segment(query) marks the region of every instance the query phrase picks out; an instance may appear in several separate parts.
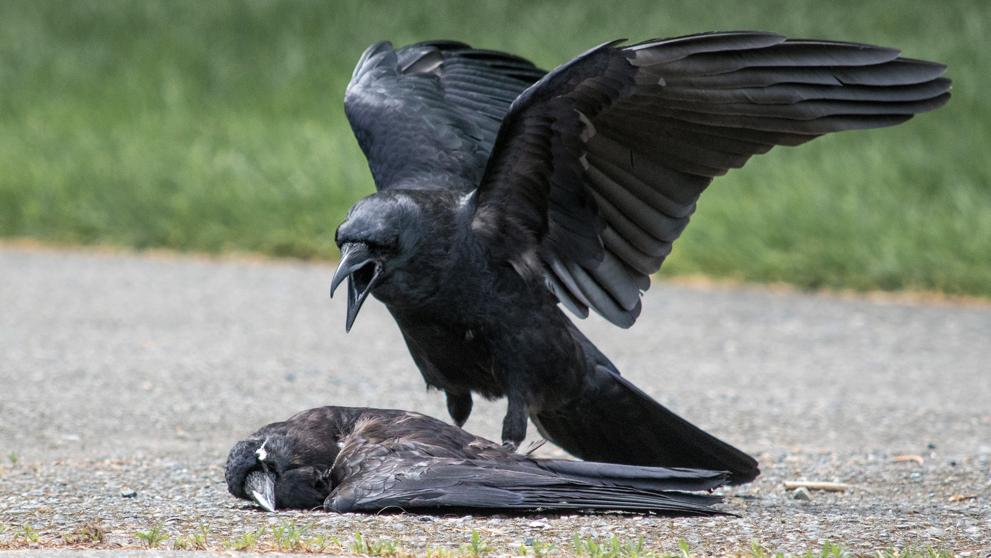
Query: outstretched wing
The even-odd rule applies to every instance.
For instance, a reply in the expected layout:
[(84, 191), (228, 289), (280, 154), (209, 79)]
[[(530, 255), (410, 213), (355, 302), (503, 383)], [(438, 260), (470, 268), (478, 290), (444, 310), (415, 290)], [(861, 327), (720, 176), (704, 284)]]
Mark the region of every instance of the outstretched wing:
[(517, 99), (503, 123), (479, 190), (474, 228), (492, 246), (497, 258), (510, 262), (523, 276), (543, 279), (563, 304), (583, 318), (590, 307), (618, 326), (632, 326), (641, 309), (640, 294), (649, 287), (649, 275), (657, 271), (695, 209), (696, 200), (712, 179), (777, 145), (797, 145), (832, 131), (890, 126), (945, 104), (949, 96), (950, 80), (940, 77), (946, 67), (936, 63), (900, 58), (896, 50), (860, 44), (790, 39), (770, 33), (733, 32), (695, 35), (618, 47), (616, 42), (605, 44), (552, 71)]
[(370, 459), (344, 479), (323, 503), (326, 510), (341, 512), (378, 512), (383, 510), (436, 512), (466, 510), (481, 513), (568, 510), (652, 512), (675, 515), (709, 515), (723, 513), (709, 506), (722, 500), (718, 497), (680, 492), (650, 491), (627, 487), (603, 485), (505, 467), (511, 465), (481, 460), (453, 459), (421, 459), (398, 457), (393, 454)]
[(415, 44), (395, 50), (389, 42), (376, 43), (365, 51), (357, 64), (345, 94), (345, 110), (355, 135), (368, 160), (378, 190), (402, 184), (407, 187), (436, 187), (473, 188), (478, 184), (501, 121), (513, 100), (544, 73), (526, 60), (506, 53), (474, 49), (461, 42), (435, 41)]

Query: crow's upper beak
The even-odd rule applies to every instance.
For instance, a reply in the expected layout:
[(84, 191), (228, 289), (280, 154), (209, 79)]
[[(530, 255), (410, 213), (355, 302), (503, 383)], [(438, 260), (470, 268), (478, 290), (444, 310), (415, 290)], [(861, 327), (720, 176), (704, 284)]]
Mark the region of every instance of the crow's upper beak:
[(264, 471), (253, 471), (246, 476), (245, 483), (245, 492), (263, 508), (269, 512), (275, 512), (275, 476), (273, 473)]
[(348, 279), (348, 304), (346, 324), (346, 331), (350, 331), (354, 321), (364, 301), (381, 276), (382, 268), (381, 262), (372, 255), (367, 245), (359, 242), (347, 243), (341, 248), (341, 260), (332, 280), (330, 292), (331, 298), (341, 282), (346, 278)]

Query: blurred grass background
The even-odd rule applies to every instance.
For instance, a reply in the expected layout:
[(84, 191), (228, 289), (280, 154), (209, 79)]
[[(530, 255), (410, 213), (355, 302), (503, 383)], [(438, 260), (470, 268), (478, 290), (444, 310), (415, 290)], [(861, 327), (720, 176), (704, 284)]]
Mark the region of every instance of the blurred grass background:
[(949, 63), (955, 94), (948, 107), (893, 129), (829, 136), (797, 149), (779, 148), (714, 183), (662, 274), (696, 273), (754, 281), (784, 281), (807, 287), (924, 289), (989, 296), (991, 292), (991, 110), (984, 94), (991, 89), (991, 3), (981, 0), (936, 3), (920, 0), (898, 2), (785, 0), (738, 3), (705, 1), (551, 2), (456, 2), (112, 0), (86, 1), (11, 0), (0, 4), (0, 235), (63, 243), (91, 243), (201, 251), (246, 250), (293, 257), (336, 258), (333, 231), (352, 202), (373, 189), (366, 165), (345, 121), (341, 98), (354, 63), (367, 44), (384, 38), (400, 44), (433, 38), (460, 39), (477, 46), (516, 52), (548, 69), (600, 42), (620, 37), (638, 40), (711, 30), (762, 29), (797, 36), (859, 41), (899, 47), (906, 55)]

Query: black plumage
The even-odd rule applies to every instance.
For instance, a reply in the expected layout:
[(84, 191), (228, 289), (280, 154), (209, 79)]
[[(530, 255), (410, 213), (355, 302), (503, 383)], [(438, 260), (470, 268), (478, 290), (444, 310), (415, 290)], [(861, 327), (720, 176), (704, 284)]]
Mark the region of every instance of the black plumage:
[(709, 491), (725, 483), (726, 472), (685, 469), (673, 469), (534, 458), (516, 453), (497, 444), (427, 416), (406, 411), (328, 406), (304, 411), (282, 422), (271, 423), (233, 446), (229, 454), (225, 475), (230, 493), (240, 498), (253, 499), (268, 510), (321, 508), (337, 512), (379, 512), (385, 510), (444, 513), (458, 511), (484, 513), (546, 511), (617, 511), (650, 512), (673, 515), (709, 515), (723, 513), (711, 507), (721, 499), (709, 494), (691, 494), (686, 491)]
[(894, 125), (947, 102), (950, 84), (940, 64), (898, 57), (897, 50), (861, 44), (790, 39), (771, 33), (729, 31), (632, 44), (606, 43), (545, 74), (517, 56), (475, 50), (458, 43), (426, 43), (394, 50), (385, 42), (370, 47), (359, 63), (344, 100), (347, 114), (374, 176), (378, 192), (356, 203), (336, 233), (343, 257), (331, 290), (348, 277), (348, 330), (369, 292), (385, 303), (396, 320), (427, 384), (445, 391), (452, 418), (461, 426), (471, 412), (472, 394), (509, 398), (502, 439), (512, 445), (523, 440), (528, 415), (547, 438), (581, 458), (635, 464), (729, 469), (734, 483), (751, 480), (759, 473), (755, 460), (677, 417), (628, 382), (558, 308), (557, 302), (584, 318), (591, 308), (619, 327), (631, 327), (641, 310), (640, 297), (688, 222), (701, 193), (715, 177), (778, 145), (799, 145), (827, 132)]

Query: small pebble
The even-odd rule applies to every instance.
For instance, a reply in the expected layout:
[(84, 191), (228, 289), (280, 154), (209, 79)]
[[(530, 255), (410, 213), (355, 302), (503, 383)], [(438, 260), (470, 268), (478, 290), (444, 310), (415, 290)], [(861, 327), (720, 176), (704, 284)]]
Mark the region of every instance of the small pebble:
[(120, 494), (121, 497), (126, 498), (134, 498), (137, 496), (137, 492), (133, 490), (122, 490)]
[(803, 500), (807, 501), (811, 499), (810, 491), (805, 487), (800, 487), (795, 489), (792, 495), (792, 498), (798, 500)]

